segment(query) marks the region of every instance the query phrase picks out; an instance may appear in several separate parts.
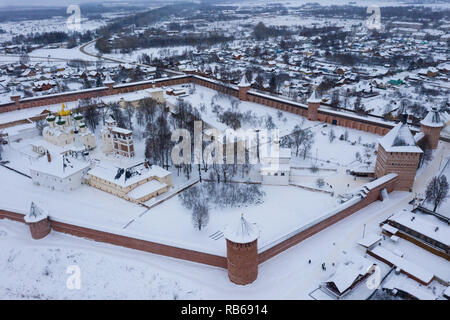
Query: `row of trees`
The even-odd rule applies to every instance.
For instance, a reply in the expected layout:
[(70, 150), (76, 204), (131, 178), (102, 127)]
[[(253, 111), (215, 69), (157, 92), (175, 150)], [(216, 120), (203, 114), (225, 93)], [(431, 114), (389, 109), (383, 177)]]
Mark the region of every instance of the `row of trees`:
[(63, 31), (54, 31), (48, 32), (34, 33), (26, 35), (17, 35), (12, 38), (12, 43), (21, 45), (25, 43), (29, 45), (32, 44), (43, 45), (47, 45), (57, 43), (67, 42), (70, 49), (82, 43), (90, 41), (94, 38), (94, 33), (89, 30), (83, 33), (77, 32), (68, 33)]
[(209, 212), (212, 207), (217, 208), (231, 208), (242, 207), (262, 203), (265, 194), (261, 189), (260, 185), (252, 184), (223, 182), (219, 183), (215, 182), (202, 182), (188, 189), (180, 194), (179, 198), (183, 206), (192, 211), (192, 220), (194, 227), (200, 231), (209, 223)]
[(296, 125), (291, 133), (283, 138), (280, 145), (293, 148), (297, 157), (300, 155), (305, 159), (308, 154), (309, 154), (311, 149), (314, 144), (315, 139), (314, 138), (314, 133), (308, 128), (303, 128), (304, 120), (300, 125), (298, 124)]

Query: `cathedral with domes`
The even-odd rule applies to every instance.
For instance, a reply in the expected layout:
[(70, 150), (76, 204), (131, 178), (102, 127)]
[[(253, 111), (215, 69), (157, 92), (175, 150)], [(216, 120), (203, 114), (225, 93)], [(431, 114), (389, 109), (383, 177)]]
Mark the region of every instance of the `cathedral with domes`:
[(71, 110), (66, 108), (63, 103), (60, 111), (58, 111), (56, 116), (49, 113), (46, 119), (48, 125), (44, 128), (42, 133), (44, 140), (57, 146), (64, 146), (75, 142), (75, 132), (77, 132), (82, 143), (86, 148), (88, 150), (93, 150), (96, 146), (95, 135), (87, 128), (83, 120), (83, 116), (79, 113), (73, 114)]

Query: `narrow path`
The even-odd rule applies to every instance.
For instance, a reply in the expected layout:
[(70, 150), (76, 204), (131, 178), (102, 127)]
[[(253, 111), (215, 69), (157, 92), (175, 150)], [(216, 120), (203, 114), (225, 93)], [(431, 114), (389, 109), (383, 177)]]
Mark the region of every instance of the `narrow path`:
[(24, 176), (30, 179), (31, 179), (31, 176), (28, 175), (19, 171), (8, 166), (3, 164), (0, 164), (0, 166), (1, 166), (14, 172)]

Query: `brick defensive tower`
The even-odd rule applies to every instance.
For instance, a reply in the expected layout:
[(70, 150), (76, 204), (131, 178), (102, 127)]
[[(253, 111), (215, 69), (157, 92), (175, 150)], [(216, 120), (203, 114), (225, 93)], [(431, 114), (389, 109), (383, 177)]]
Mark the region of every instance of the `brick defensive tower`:
[(418, 166), (419, 160), (422, 150), (416, 145), (415, 140), (406, 122), (408, 117), (404, 114), (401, 122), (400, 122), (383, 137), (379, 141), (378, 151), (375, 168), (375, 176), (378, 178), (390, 173), (398, 173), (398, 179), (394, 190), (412, 191), (415, 177)]
[(22, 97), (22, 95), (14, 89), (10, 94), (10, 98), (15, 104), (16, 110), (20, 110), (20, 101)]
[(246, 77), (245, 74), (244, 74), (239, 84), (238, 83), (239, 93), (239, 99), (242, 101), (246, 101), (247, 99), (247, 93), (249, 90), (251, 86)]
[(258, 273), (258, 262), (257, 239), (259, 235), (259, 231), (256, 225), (247, 221), (242, 215), (237, 224), (233, 224), (226, 227), (224, 233), (227, 245), (227, 254), (228, 274), (229, 278), (233, 283), (241, 285), (249, 284), (256, 280)]
[(50, 222), (48, 218), (48, 214), (39, 208), (32, 202), (31, 204), (30, 211), (24, 218), (25, 222), (29, 225), (31, 235), (33, 239), (41, 239), (48, 235), (51, 230), (51, 226)]
[(308, 120), (315, 121), (319, 120), (318, 119), (318, 110), (320, 106), (321, 100), (316, 90), (314, 90), (312, 94), (308, 100), (307, 99), (308, 107), (308, 112), (307, 114)]
[(421, 122), (421, 130), (424, 134), (430, 145), (431, 149), (436, 149), (438, 145), (441, 130), (444, 126), (444, 122), (441, 117), (436, 107), (433, 107), (431, 111), (427, 115)]
[(109, 91), (112, 92), (113, 88), (115, 84), (115, 83), (111, 78), (109, 74), (108, 74), (103, 82), (104, 85), (107, 86)]

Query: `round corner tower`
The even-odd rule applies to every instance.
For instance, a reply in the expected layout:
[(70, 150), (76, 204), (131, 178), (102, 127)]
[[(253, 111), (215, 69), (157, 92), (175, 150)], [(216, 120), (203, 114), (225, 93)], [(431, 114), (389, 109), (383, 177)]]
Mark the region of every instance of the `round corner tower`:
[(10, 99), (13, 103), (14, 102), (16, 109), (19, 110), (20, 108), (20, 102), (22, 98), (22, 95), (15, 90), (13, 90), (10, 95)]
[(110, 91), (112, 91), (115, 84), (115, 83), (111, 78), (109, 74), (108, 74), (103, 82), (103, 84), (107, 87), (108, 87), (109, 92)]
[(427, 139), (431, 149), (435, 149), (437, 148), (441, 131), (444, 126), (444, 122), (442, 120), (437, 108), (433, 107), (431, 111), (427, 115), (420, 123), (421, 125), (421, 130), (424, 134), (425, 138)]
[(246, 285), (251, 283), (256, 280), (258, 273), (258, 260), (257, 239), (259, 235), (259, 231), (256, 225), (247, 221), (242, 215), (238, 223), (239, 224), (227, 226), (224, 233), (225, 234), (227, 249), (227, 266), (229, 279), (234, 283), (240, 285)]
[(308, 100), (307, 101), (308, 105), (308, 109), (307, 114), (308, 120), (315, 121), (319, 120), (318, 119), (318, 110), (320, 106), (321, 100), (316, 90), (314, 90), (312, 94)]
[(31, 235), (33, 239), (41, 239), (48, 235), (51, 230), (51, 226), (50, 222), (48, 218), (48, 214), (44, 212), (39, 208), (32, 202), (31, 205), (30, 211), (24, 218), (25, 222), (29, 225)]
[(251, 85), (248, 81), (245, 75), (244, 74), (239, 84), (238, 85), (239, 92), (238, 96), (241, 101), (246, 101), (247, 99), (247, 93), (249, 90), (251, 86)]

